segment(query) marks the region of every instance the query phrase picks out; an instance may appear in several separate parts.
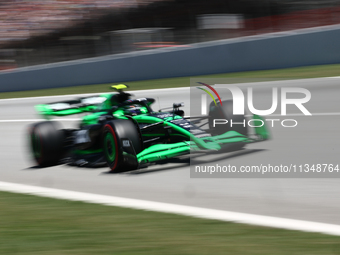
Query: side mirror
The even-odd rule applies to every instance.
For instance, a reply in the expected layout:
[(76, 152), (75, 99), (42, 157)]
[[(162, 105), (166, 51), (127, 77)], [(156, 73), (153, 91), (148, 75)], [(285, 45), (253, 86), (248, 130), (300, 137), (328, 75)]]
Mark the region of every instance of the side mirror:
[(180, 102), (182, 103), (173, 103), (173, 108), (185, 107), (184, 106), (184, 102)]

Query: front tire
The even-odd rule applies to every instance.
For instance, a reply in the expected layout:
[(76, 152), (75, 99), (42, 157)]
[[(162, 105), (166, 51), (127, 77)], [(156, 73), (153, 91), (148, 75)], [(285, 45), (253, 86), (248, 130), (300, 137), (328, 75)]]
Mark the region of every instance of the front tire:
[(137, 161), (133, 162), (133, 160), (125, 155), (123, 155), (124, 150), (123, 149), (122, 139), (127, 139), (131, 141), (135, 156), (137, 154), (142, 150), (142, 141), (140, 133), (136, 124), (131, 120), (120, 119), (116, 119), (105, 124), (103, 129), (102, 140), (102, 144), (104, 155), (111, 172), (115, 172), (115, 173), (128, 171), (137, 169), (138, 167)]

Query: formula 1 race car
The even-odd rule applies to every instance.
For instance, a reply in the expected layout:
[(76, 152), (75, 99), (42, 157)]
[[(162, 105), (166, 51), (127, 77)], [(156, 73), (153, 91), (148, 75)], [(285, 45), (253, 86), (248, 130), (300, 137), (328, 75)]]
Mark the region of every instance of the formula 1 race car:
[[(122, 84), (111, 86), (116, 92), (81, 98), (75, 100), (37, 105), (36, 110), (48, 119), (52, 116), (64, 116), (83, 113), (90, 113), (82, 117), (78, 129), (62, 129), (58, 122), (48, 120), (34, 124), (29, 127), (29, 138), (31, 151), (37, 164), (42, 167), (66, 163), (72, 165), (94, 167), (107, 165), (114, 172), (123, 172), (138, 169), (153, 163), (162, 162), (183, 155), (193, 153), (214, 153), (225, 150), (238, 150), (250, 143), (267, 140), (269, 136), (265, 125), (259, 125), (254, 128), (254, 133), (250, 135), (247, 127), (242, 125), (232, 128), (225, 125), (212, 125), (215, 118), (243, 122), (246, 116), (232, 114), (233, 105), (232, 100), (222, 101), (223, 105), (211, 103), (208, 116), (185, 117), (181, 108), (184, 103), (174, 103), (171, 110), (167, 112), (160, 111), (156, 112), (151, 109), (151, 105), (156, 101), (152, 98), (131, 99), (130, 94), (122, 90), (128, 87)], [(207, 121), (208, 128), (204, 129), (196, 124), (203, 120)], [(259, 116), (254, 115), (252, 119), (264, 123)]]

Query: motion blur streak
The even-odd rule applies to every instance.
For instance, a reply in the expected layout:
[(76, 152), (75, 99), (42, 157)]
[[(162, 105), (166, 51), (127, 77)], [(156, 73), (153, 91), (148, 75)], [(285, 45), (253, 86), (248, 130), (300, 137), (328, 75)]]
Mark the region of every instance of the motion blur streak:
[(225, 0), (109, 0), (19, 0), (0, 1), (0, 15), (2, 19), (0, 26), (0, 70), (9, 70), (20, 67), (93, 57), (155, 48), (190, 47), (189, 44), (194, 43), (276, 32), (287, 31), (304, 28), (333, 25), (340, 23), (339, 13), (340, 9), (339, 0), (327, 0), (303, 1), (289, 0), (281, 1), (273, 0), (259, 1), (243, 0), (239, 1)]

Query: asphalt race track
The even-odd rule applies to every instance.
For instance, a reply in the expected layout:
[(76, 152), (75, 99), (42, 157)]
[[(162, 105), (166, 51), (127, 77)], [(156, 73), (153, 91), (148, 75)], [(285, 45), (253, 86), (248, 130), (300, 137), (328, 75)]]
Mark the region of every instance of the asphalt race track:
[[(36, 104), (64, 100), (68, 97), (57, 97), (55, 98), (36, 98), (0, 100), (0, 147), (1, 154), (0, 181), (17, 183), (100, 194), (216, 209), (328, 223), (340, 224), (340, 178), (190, 178), (190, 169), (187, 161), (161, 165), (156, 165), (129, 173), (119, 174), (108, 174), (106, 168), (91, 169), (66, 166), (65, 165), (47, 168), (36, 168), (30, 159), (26, 144), (26, 129), (29, 124), (40, 118), (32, 107)], [(312, 98), (305, 106), (314, 116), (303, 116), (296, 107), (288, 108), (288, 114), (299, 114), (288, 117), (298, 120), (298, 126), (294, 128), (284, 128), (280, 124), (271, 128), (272, 140), (247, 146), (244, 151), (202, 157), (195, 160), (213, 160), (221, 165), (250, 165), (270, 164), (274, 165), (309, 164), (340, 164), (339, 132), (340, 120), (340, 78), (320, 78), (316, 79), (254, 83), (242, 84), (243, 88), (252, 86), (257, 93), (256, 100), (258, 108), (267, 107), (270, 100), (271, 87), (305, 87), (311, 92)], [(171, 106), (173, 102), (185, 102), (186, 116), (190, 113), (189, 88), (134, 92), (135, 97), (153, 97), (157, 100), (153, 107), (156, 110), (163, 107)], [(76, 120), (61, 121), (65, 127), (76, 125)], [(64, 119), (74, 119), (78, 116), (69, 116)], [(275, 118), (282, 119), (282, 116), (275, 115)]]

